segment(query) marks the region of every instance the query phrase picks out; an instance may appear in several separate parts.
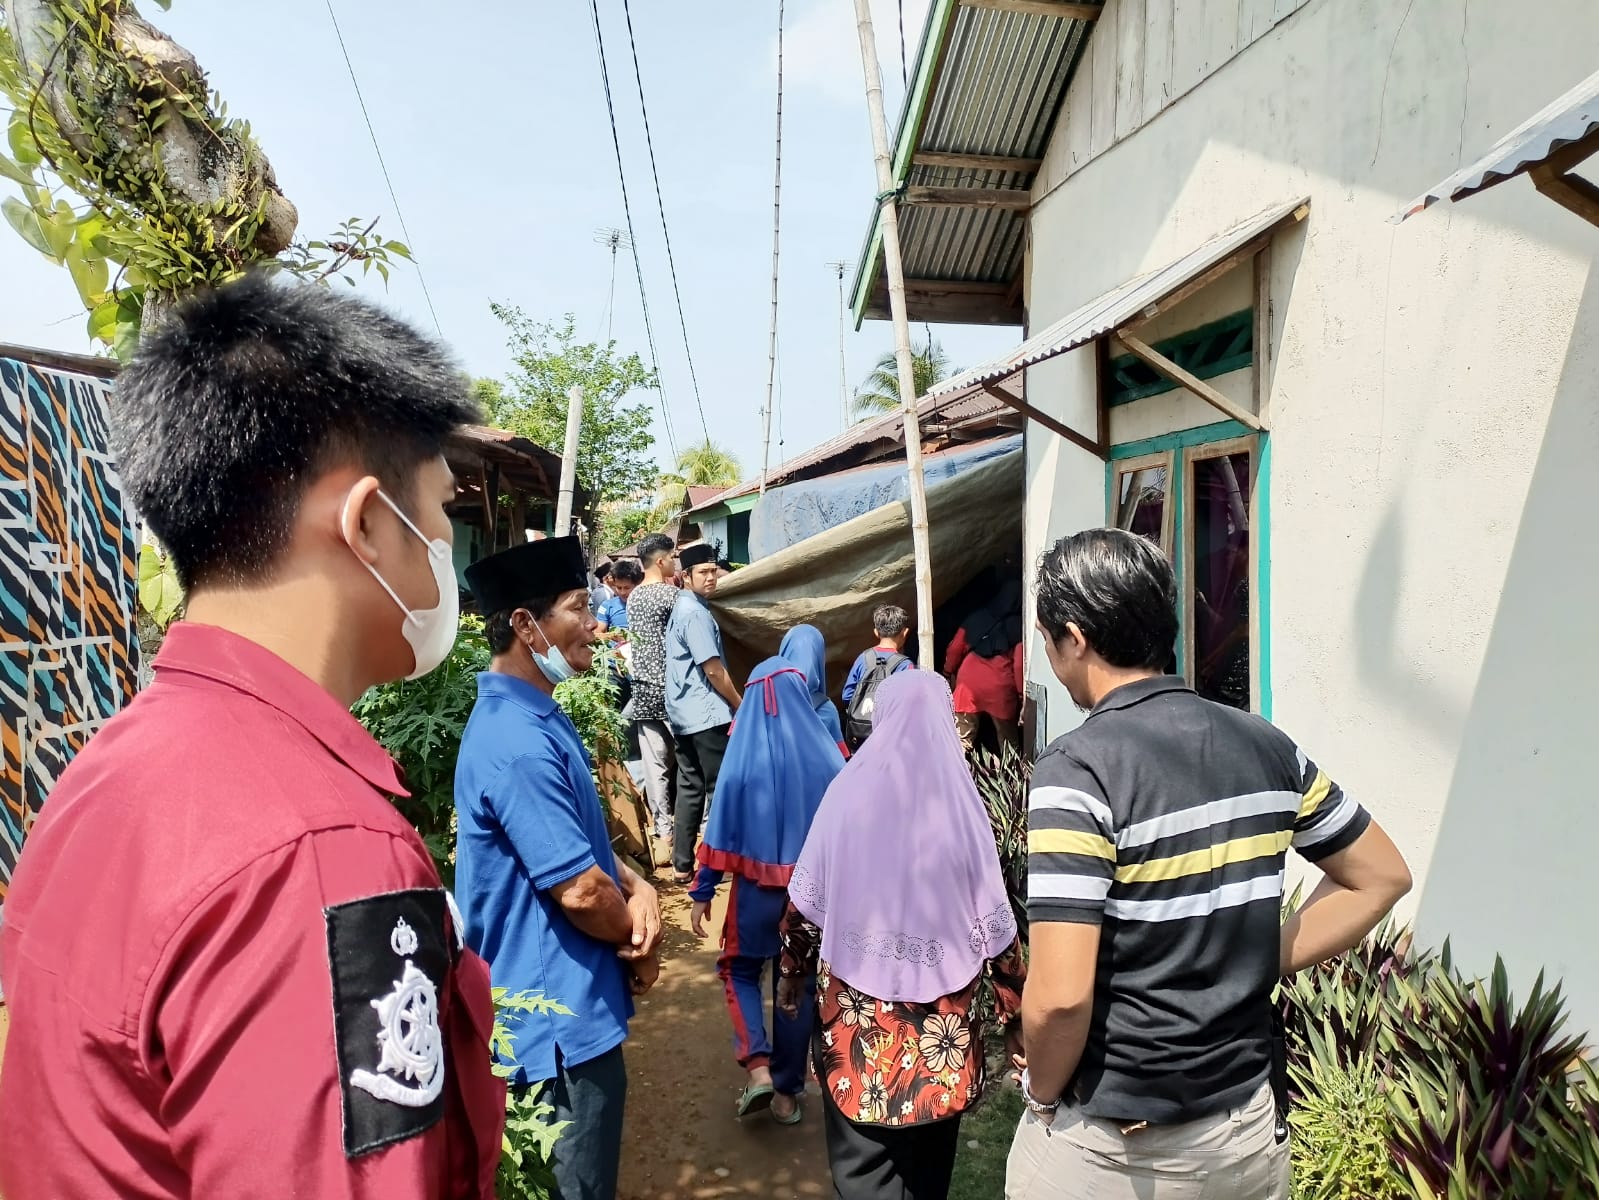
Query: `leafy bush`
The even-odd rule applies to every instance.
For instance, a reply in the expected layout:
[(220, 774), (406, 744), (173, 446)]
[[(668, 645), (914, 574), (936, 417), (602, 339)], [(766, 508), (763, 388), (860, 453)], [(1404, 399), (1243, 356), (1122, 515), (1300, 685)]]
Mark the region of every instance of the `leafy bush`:
[(400, 764), (410, 797), (396, 801), (398, 809), (420, 832), (447, 885), (453, 881), (455, 829), (453, 780), (462, 734), (476, 698), (476, 674), (489, 668), (490, 656), (480, 619), (468, 615), (461, 620), (458, 636), (450, 655), (438, 669), (414, 681), (397, 681), (373, 688), (358, 700), (351, 711)]
[(619, 692), (616, 675), (620, 660), (615, 649), (602, 642), (595, 645), (593, 664), (589, 670), (557, 685), (554, 698), (573, 723), (590, 757), (596, 787), (609, 815), (611, 798), (599, 769), (603, 762), (617, 759), (626, 744), (627, 728), (618, 708)]
[(1285, 982), (1278, 996), (1286, 1026), (1296, 1173), (1296, 1197), (1349, 1198), (1379, 1191), (1363, 1146), (1380, 1124), (1366, 1106), (1381, 1095), (1386, 1116), (1386, 1154), (1396, 1194), (1422, 1200), (1599, 1195), (1599, 1075), (1582, 1057), (1582, 1038), (1560, 1035), (1566, 1018), (1558, 987), (1546, 992), (1540, 977), (1525, 1005), (1515, 1005), (1501, 961), (1488, 981), (1464, 979), (1454, 966), (1447, 943), (1440, 954), (1412, 952), (1408, 934), (1385, 922), (1362, 946)]
[[(553, 1121), (554, 1106), (545, 1099), (540, 1088), (512, 1089), (507, 1093), (507, 1116), (495, 1186), (496, 1200), (549, 1200), (554, 1191), (555, 1182), (551, 1166), (554, 1146), (569, 1123)], [(509, 994), (504, 988), (494, 988), (495, 1019), (491, 1040), (491, 1052), (501, 1062), (511, 1055), (515, 1039), (505, 1020), (505, 1012), (575, 1015), (561, 1003), (528, 993)], [(503, 1078), (510, 1076), (512, 1068), (497, 1064), (494, 1071)]]
[(1599, 1196), (1599, 1129), (1591, 1115), (1599, 1103), (1592, 1068), (1581, 1062), (1582, 1038), (1561, 1035), (1566, 1018), (1559, 986), (1545, 992), (1541, 974), (1524, 1006), (1516, 1007), (1502, 962), (1497, 959), (1491, 981), (1466, 981), (1444, 972), (1430, 978), (1429, 1021), (1397, 1025), (1396, 1085), (1393, 1091), (1396, 1126), (1391, 1145), (1417, 1196)]
[(1032, 771), (1032, 763), (1008, 742), (998, 755), (983, 749), (976, 753), (973, 766), (974, 780), (985, 805), (994, 834), (1008, 893), (1020, 932), (1025, 940), (1027, 927), (1026, 903), (1027, 893), (1027, 794)]
[(1312, 1056), (1293, 1073), (1300, 1098), (1291, 1113), (1292, 1200), (1402, 1200), (1406, 1193), (1387, 1146), (1394, 1123), (1383, 1079), (1372, 1060), (1358, 1060), (1346, 1066)]

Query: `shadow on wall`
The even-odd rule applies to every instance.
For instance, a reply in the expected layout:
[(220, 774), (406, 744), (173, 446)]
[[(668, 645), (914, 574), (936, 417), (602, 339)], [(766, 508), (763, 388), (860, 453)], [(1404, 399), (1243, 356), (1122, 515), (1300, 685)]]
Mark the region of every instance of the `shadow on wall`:
[(1464, 969), (1481, 973), (1502, 953), (1522, 995), (1540, 969), (1566, 982), (1577, 1027), (1599, 1037), (1599, 959), (1592, 951), (1599, 898), (1593, 882), (1595, 848), (1599, 846), (1599, 806), (1593, 798), (1594, 682), (1599, 676), (1599, 541), (1586, 519), (1594, 506), (1599, 428), (1599, 274), (1590, 274), (1529, 488), (1420, 903), (1417, 925), (1422, 938), (1435, 943), (1448, 936)]

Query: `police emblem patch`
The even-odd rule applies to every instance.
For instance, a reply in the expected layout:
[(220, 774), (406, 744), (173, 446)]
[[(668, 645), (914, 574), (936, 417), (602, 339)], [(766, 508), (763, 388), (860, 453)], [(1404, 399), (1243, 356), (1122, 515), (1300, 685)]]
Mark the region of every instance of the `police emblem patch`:
[(445, 933), (446, 900), (442, 889), (415, 889), (370, 897), (325, 909), (334, 1000), (336, 1049), (342, 1099), (345, 1153), (351, 1158), (422, 1133), (442, 1118), (447, 1067), (439, 1011), (439, 990), (445, 982), (451, 959)]

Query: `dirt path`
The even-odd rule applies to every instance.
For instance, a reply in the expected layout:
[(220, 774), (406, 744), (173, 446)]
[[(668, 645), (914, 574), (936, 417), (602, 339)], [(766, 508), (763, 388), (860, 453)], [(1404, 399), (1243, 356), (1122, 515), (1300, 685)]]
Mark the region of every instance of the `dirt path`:
[[(690, 905), (684, 892), (659, 877), (666, 928), (662, 978), (640, 1004), (626, 1049), (629, 1086), (619, 1200), (699, 1200), (751, 1196), (788, 1200), (832, 1195), (818, 1103), (813, 1083), (798, 1127), (781, 1128), (767, 1116), (754, 1116), (741, 1123), (734, 1118), (734, 1105), (746, 1077), (731, 1056), (731, 1028), (715, 966), (716, 942), (695, 940), (689, 928)], [(720, 929), (726, 888), (712, 915), (712, 929)]]

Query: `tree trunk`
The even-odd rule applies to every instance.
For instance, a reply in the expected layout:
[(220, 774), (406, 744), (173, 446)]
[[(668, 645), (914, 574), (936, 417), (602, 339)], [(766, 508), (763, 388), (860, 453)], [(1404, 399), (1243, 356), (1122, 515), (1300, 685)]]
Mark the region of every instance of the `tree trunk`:
[[(298, 221), (296, 209), (280, 190), (269, 162), (243, 133), (228, 128), (211, 108), (204, 74), (193, 55), (126, 7), (110, 17), (110, 35), (97, 45), (65, 13), (84, 10), (78, 0), (7, 0), (6, 8), (19, 60), (66, 141), (82, 159), (110, 169), (94, 181), (122, 202), (141, 212), (151, 208), (149, 197), (122, 180), (147, 172), (152, 161), (162, 164), (164, 191), (197, 207), (233, 199), (252, 210), (261, 205), (265, 216), (248, 245), (235, 245), (230, 237), (235, 221), (217, 221), (218, 251), (241, 266), (276, 256), (289, 246)], [(139, 104), (165, 97), (167, 118), (149, 142)], [(69, 168), (63, 176), (76, 187)]]

